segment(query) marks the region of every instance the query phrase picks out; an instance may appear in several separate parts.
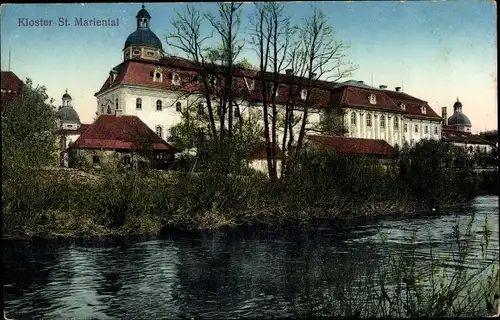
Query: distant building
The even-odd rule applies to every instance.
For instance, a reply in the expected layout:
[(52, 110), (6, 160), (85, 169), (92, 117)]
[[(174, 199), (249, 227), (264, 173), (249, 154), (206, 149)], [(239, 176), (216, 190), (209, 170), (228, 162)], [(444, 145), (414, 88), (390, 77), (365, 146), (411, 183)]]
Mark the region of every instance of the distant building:
[(386, 162), (386, 160), (391, 160), (397, 153), (395, 149), (390, 144), (384, 140), (378, 139), (370, 139), (352, 138), (336, 136), (312, 135), (306, 137), (308, 146), (321, 150), (332, 151), (340, 155), (362, 155), (377, 159)]
[(1, 97), (0, 103), (3, 111), (3, 107), (15, 99), (20, 95), (23, 85), (23, 83), (16, 74), (10, 71), (1, 71), (0, 76), (0, 81), (1, 87), (0, 91)]
[(490, 153), (492, 150), (497, 148), (494, 143), (486, 140), (477, 135), (471, 133), (472, 124), (468, 117), (463, 112), (462, 107), (463, 109), (462, 103), (457, 99), (453, 106), (454, 112), (450, 117), (447, 117), (447, 107), (442, 107), (443, 129), (442, 140), (464, 148), (465, 149), (470, 152), (479, 151), (485, 153)]
[(60, 165), (67, 168), (69, 165), (69, 160), (68, 149), (71, 144), (75, 142), (82, 133), (87, 129), (89, 125), (81, 123), (78, 113), (74, 110), (71, 97), (66, 90), (62, 97), (62, 103), (58, 108), (56, 112), (56, 134), (57, 144), (60, 155)]
[(70, 147), (70, 158), (71, 166), (87, 166), (100, 167), (105, 164), (113, 166), (123, 165), (124, 166), (138, 167), (149, 162), (153, 168), (165, 169), (172, 157), (173, 148), (162, 139), (136, 116), (119, 115), (101, 115), (88, 127)]

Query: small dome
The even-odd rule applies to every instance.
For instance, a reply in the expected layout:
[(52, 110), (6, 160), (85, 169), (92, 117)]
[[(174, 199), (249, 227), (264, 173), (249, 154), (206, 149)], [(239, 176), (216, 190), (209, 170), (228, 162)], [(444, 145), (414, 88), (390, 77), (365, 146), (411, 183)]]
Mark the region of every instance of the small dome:
[[(456, 125), (461, 126), (459, 125), (471, 126), (471, 122), (468, 117), (464, 114), (460, 112), (455, 112), (453, 115), (448, 118), (448, 124), (451, 125)], [(456, 102), (459, 103), (461, 102)]]
[(138, 29), (131, 34), (130, 34), (128, 38), (126, 39), (124, 48), (132, 46), (144, 46), (156, 48), (162, 50), (162, 44), (160, 40), (151, 30), (147, 29)]
[(137, 18), (143, 18), (150, 19), (151, 17), (147, 10), (145, 10), (145, 6), (143, 5), (142, 4), (142, 8), (138, 13), (136, 17)]
[(454, 104), (453, 106), (454, 110), (459, 109), (463, 108), (462, 107), (462, 103), (458, 100), (458, 97), (457, 100)]
[(70, 106), (63, 106), (57, 111), (56, 115), (60, 120), (63, 123), (67, 122), (71, 122), (81, 124), (79, 116), (77, 112)]
[(72, 100), (72, 97), (66, 92), (62, 97), (63, 100)]

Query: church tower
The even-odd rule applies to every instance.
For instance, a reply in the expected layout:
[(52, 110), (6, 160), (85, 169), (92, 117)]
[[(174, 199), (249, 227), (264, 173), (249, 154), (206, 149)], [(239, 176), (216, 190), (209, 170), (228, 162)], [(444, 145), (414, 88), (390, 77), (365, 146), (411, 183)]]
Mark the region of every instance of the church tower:
[(138, 58), (157, 61), (163, 57), (163, 52), (162, 43), (155, 33), (150, 30), (150, 23), (151, 17), (144, 5), (143, 5), (141, 10), (136, 14), (137, 25), (137, 29), (129, 35), (125, 42), (123, 51), (124, 53), (124, 60)]

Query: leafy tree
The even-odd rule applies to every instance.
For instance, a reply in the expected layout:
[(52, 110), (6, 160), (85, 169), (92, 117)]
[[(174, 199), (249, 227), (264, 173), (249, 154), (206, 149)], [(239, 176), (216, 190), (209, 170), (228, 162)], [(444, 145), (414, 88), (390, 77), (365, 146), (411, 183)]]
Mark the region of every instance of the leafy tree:
[(47, 102), (48, 98), (45, 86), (40, 86), (34, 87), (31, 80), (27, 79), (21, 90), (19, 97), (3, 107), (1, 115), (2, 127), (2, 168), (4, 173), (12, 169), (32, 168), (36, 168), (54, 163), (56, 155), (55, 133), (56, 127), (55, 111), (51, 105), (52, 101)]
[(235, 66), (246, 69), (254, 70), (257, 68), (251, 64), (248, 60), (247, 58), (242, 58), (239, 62), (235, 64)]

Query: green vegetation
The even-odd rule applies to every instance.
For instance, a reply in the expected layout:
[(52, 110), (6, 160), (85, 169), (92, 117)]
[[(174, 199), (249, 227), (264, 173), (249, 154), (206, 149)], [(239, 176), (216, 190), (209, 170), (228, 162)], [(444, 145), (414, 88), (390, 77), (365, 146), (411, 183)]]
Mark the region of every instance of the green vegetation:
[[(337, 262), (326, 253), (319, 257), (302, 257), (305, 263), (287, 272), (289, 290), (298, 293), (293, 307), (298, 318), (324, 317), (387, 318), (418, 318), (467, 317), (490, 316), (496, 313), (500, 286), (498, 264), (498, 253), (493, 256), (486, 254), (490, 246), (491, 230), (486, 219), (481, 238), (477, 237), (478, 229), (474, 226), (474, 216), (465, 226), (458, 221), (454, 228), (453, 237), (448, 249), (449, 255), (436, 255), (430, 230), (429, 235), (430, 248), (422, 249), (415, 245), (415, 237), (397, 245), (388, 243), (387, 235), (383, 235), (382, 239), (386, 252), (377, 253), (361, 252), (352, 252), (343, 259), (342, 268), (350, 270), (348, 274), (342, 273), (336, 268)], [(323, 275), (321, 279), (314, 278), (311, 265), (318, 268), (315, 273)], [(482, 256), (477, 256), (477, 245), (478, 241), (482, 249)], [(474, 265), (479, 268), (471, 268), (469, 259), (474, 259)]]
[(192, 163), (179, 172), (137, 171), (122, 169), (102, 169), (86, 176), (75, 176), (79, 171), (61, 170), (43, 170), (25, 167), (22, 174), (11, 175), (4, 179), (4, 236), (23, 237), (34, 235), (52, 236), (57, 235), (72, 236), (79, 235), (157, 233), (165, 226), (189, 229), (207, 229), (256, 223), (271, 224), (286, 220), (297, 221), (328, 218), (349, 218), (370, 215), (395, 213), (406, 214), (417, 208), (424, 210), (465, 203), (476, 195), (477, 182), (465, 155), (461, 149), (431, 141), (424, 141), (411, 150), (403, 150), (395, 164), (380, 164), (375, 159), (345, 156), (311, 150), (304, 151), (291, 172), (277, 181), (271, 181), (262, 173), (253, 171), (246, 167), (241, 155), (227, 156), (239, 152), (238, 144), (225, 150), (210, 148), (211, 152), (197, 157), (196, 172), (192, 172)]

